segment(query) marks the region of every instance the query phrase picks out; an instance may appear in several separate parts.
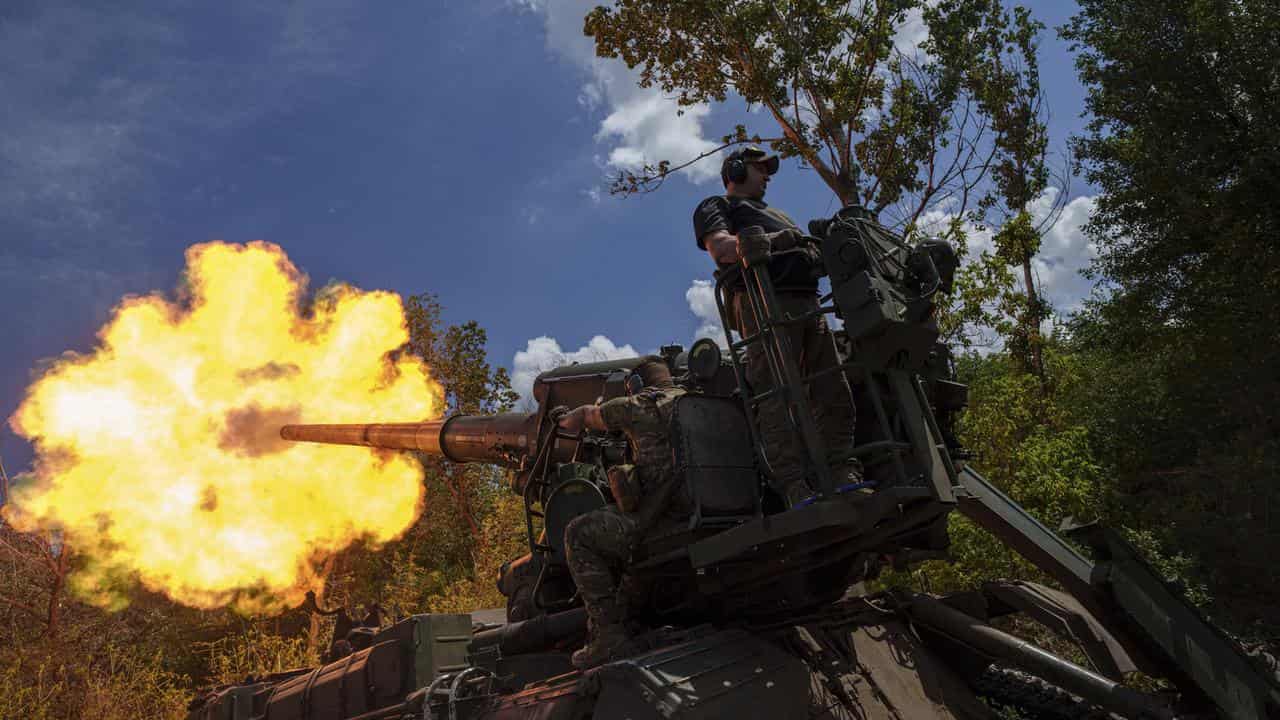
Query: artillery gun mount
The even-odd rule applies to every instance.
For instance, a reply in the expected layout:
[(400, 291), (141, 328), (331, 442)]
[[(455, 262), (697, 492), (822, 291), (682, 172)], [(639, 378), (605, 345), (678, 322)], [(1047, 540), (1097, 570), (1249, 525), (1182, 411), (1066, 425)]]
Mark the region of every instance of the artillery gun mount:
[[(780, 327), (796, 319), (779, 315), (775, 291), (762, 264), (746, 263), (717, 277), (716, 296), (723, 320), (731, 284), (742, 284), (761, 331), (733, 341), (726, 352), (708, 340), (662, 352), (687, 394), (678, 400), (670, 429), (677, 471), (693, 511), (687, 523), (651, 534), (636, 551), (627, 575), (648, 594), (636, 616), (639, 652), (584, 672), (573, 671), (568, 657), (584, 640), (586, 619), (565, 563), (563, 532), (570, 519), (611, 502), (606, 468), (626, 460), (626, 440), (608, 435), (568, 436), (557, 429), (554, 410), (619, 397), (638, 358), (567, 366), (541, 374), (533, 386), (538, 411), (406, 424), (285, 426), (284, 439), (417, 451), (461, 463), (491, 463), (511, 469), (512, 489), (524, 498), (529, 553), (506, 564), (498, 583), (509, 604), (500, 615), (416, 615), (382, 628), (341, 623), (327, 664), (206, 690), (192, 703), (189, 720), (372, 720), (376, 718), (449, 718), (453, 720), (579, 720), (587, 718), (992, 718), (1008, 707), (1019, 717), (1280, 718), (1280, 686), (1164, 583), (1115, 532), (1095, 524), (1066, 532), (1093, 551), (1089, 560), (968, 467), (950, 427), (967, 394), (955, 380), (934, 319), (937, 295), (949, 292), (957, 260), (950, 246), (938, 240), (907, 244), (854, 205), (810, 227), (832, 285), (819, 310), (841, 318), (844, 364), (858, 404), (855, 456), (865, 466), (866, 484), (838, 486), (829, 473), (801, 376)], [(1057, 582), (1061, 590), (1025, 582), (988, 583), (981, 591), (941, 597), (899, 589), (867, 595), (864, 584), (883, 570), (946, 554), (948, 516), (960, 512), (1016, 550)], [(789, 511), (768, 488), (769, 466), (754, 428), (759, 400), (744, 379), (744, 349), (759, 342), (809, 460), (815, 498)], [(1017, 612), (1077, 645), (1090, 669), (1051, 654), (990, 625)], [(1171, 691), (1157, 695), (1130, 689), (1121, 682), (1135, 671), (1166, 680)]]

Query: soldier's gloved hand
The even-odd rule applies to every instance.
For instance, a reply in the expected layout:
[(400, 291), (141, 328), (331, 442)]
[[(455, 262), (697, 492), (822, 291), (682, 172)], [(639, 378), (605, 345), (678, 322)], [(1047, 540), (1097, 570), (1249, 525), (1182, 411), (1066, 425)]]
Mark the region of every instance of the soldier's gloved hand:
[(772, 234), (766, 234), (760, 226), (751, 226), (740, 231), (738, 238), (738, 255), (747, 266), (754, 265), (767, 260), (772, 250)]
[(802, 244), (807, 240), (807, 236), (798, 229), (792, 228), (787, 228), (767, 235), (770, 239), (772, 252), (778, 252), (788, 250), (796, 247)]
[(810, 244), (803, 244), (801, 247), (807, 262), (812, 279), (816, 280), (827, 275), (827, 270), (824, 258), (816, 245)]

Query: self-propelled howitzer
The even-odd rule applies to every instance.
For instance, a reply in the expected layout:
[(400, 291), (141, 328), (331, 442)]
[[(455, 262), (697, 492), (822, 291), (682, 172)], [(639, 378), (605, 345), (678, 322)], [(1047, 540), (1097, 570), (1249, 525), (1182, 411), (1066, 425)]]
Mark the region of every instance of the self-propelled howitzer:
[[(742, 311), (754, 313), (758, 334), (732, 340), (726, 353), (709, 340), (662, 352), (685, 394), (677, 402), (669, 430), (676, 476), (691, 512), (686, 522), (653, 531), (635, 546), (627, 572), (639, 637), (635, 654), (584, 672), (573, 672), (567, 657), (582, 641), (585, 615), (565, 563), (563, 533), (568, 520), (612, 502), (604, 471), (629, 459), (625, 439), (610, 435), (567, 436), (556, 429), (557, 410), (624, 395), (636, 358), (567, 366), (542, 373), (533, 384), (536, 412), (397, 424), (286, 426), (284, 439), (415, 451), (462, 463), (492, 463), (508, 467), (525, 504), (529, 554), (504, 566), (498, 586), (508, 600), (503, 626), (465, 630), (478, 615), (417, 615), (382, 629), (355, 629), (323, 666), (216, 689), (194, 704), (190, 720), (294, 720), (447, 717), (469, 720), (580, 720), (584, 718), (989, 718), (994, 706), (1015, 706), (1020, 717), (1084, 717), (1098, 708), (1124, 718), (1217, 717), (1280, 720), (1280, 688), (1162, 582), (1119, 535), (1096, 525), (1077, 528), (1075, 538), (1094, 549), (1091, 561), (968, 467), (950, 425), (966, 399), (937, 340), (936, 301), (950, 289), (957, 258), (944, 242), (907, 243), (855, 206), (810, 227), (832, 285), (820, 311), (840, 316), (844, 365), (858, 408), (854, 451), (874, 492), (836, 484), (812, 421), (806, 386), (781, 327), (795, 319), (781, 316), (765, 266), (750, 261), (716, 278), (716, 301), (723, 317), (731, 287), (746, 288)], [(945, 554), (953, 509), (992, 533), (1057, 582), (1061, 590), (1025, 582), (997, 583), (941, 598), (900, 588), (869, 594), (864, 585), (883, 569)], [(786, 399), (788, 419), (809, 463), (815, 498), (789, 510), (764, 481), (772, 472), (754, 428), (762, 395), (745, 382), (744, 348), (763, 342), (775, 390)], [(1017, 613), (1076, 644), (1090, 668), (1070, 663), (991, 626), (993, 619)], [(1127, 688), (1122, 680), (1135, 670), (1170, 681), (1177, 696), (1159, 697)]]

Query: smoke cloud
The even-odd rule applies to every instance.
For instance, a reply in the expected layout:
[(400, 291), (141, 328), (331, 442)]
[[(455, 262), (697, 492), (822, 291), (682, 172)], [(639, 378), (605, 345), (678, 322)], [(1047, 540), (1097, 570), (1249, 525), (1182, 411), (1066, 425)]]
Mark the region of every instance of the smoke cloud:
[(287, 408), (262, 408), (257, 405), (230, 410), (225, 416), (225, 427), (218, 440), (218, 448), (245, 457), (256, 457), (286, 450), (292, 445), (280, 437), (279, 431), (282, 425), (301, 423), (301, 408), (296, 406)]

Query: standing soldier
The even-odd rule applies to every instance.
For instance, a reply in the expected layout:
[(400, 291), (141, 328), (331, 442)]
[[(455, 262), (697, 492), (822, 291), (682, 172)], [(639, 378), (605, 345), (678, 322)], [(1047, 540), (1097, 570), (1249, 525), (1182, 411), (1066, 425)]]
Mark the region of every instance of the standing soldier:
[(634, 546), (655, 521), (689, 516), (684, 497), (677, 493), (668, 428), (676, 399), (686, 392), (674, 384), (666, 364), (659, 356), (646, 356), (633, 372), (645, 387), (635, 393), (596, 405), (584, 405), (565, 415), (558, 423), (563, 430), (574, 434), (584, 429), (624, 432), (628, 440), (634, 464), (615, 466), (609, 469), (609, 481), (616, 504), (576, 517), (564, 530), (568, 566), (585, 606), (589, 624), (588, 644), (572, 656), (572, 665), (584, 670), (626, 653), (630, 638), (625, 625), (630, 604), (635, 601), (621, 581)]
[[(817, 279), (826, 272), (819, 252), (786, 213), (768, 206), (763, 199), (770, 178), (779, 168), (779, 158), (755, 146), (745, 146), (725, 156), (720, 174), (727, 193), (705, 199), (697, 206), (693, 218), (697, 247), (708, 252), (721, 270), (732, 267), (745, 255), (768, 255), (767, 270), (778, 295), (778, 312), (792, 317), (806, 316), (819, 308)], [(853, 447), (854, 405), (844, 372), (832, 372), (814, 380), (808, 388), (808, 395), (836, 484), (860, 481), (860, 464), (840, 461)], [(758, 415), (759, 431), (772, 472), (773, 487), (791, 507), (810, 496), (812, 491), (805, 481), (805, 451), (790, 426), (785, 398), (774, 394), (760, 403)], [(803, 321), (777, 328), (785, 336), (803, 377), (839, 365), (833, 338), (821, 314), (813, 314)], [(757, 333), (757, 321), (746, 298), (741, 278), (729, 286), (728, 306), (731, 326), (743, 337)], [(757, 394), (772, 388), (773, 382), (762, 342), (747, 346), (745, 375)], [(745, 227), (761, 227), (766, 234), (737, 236)]]

